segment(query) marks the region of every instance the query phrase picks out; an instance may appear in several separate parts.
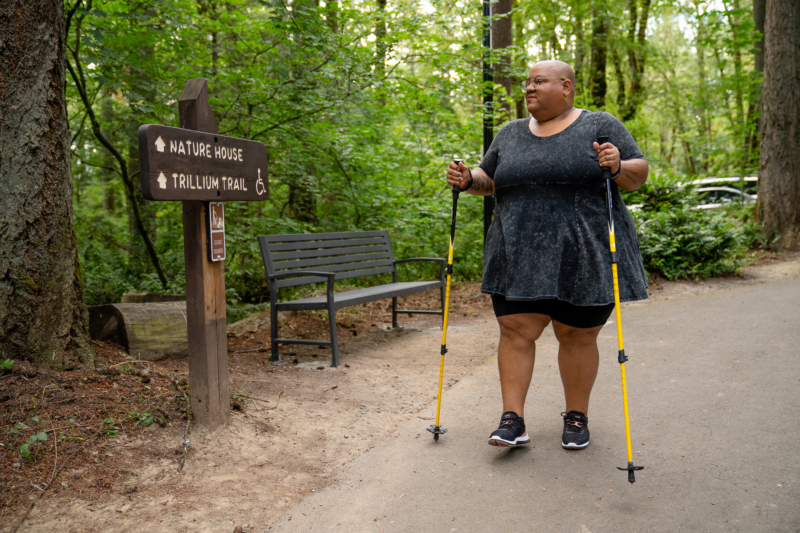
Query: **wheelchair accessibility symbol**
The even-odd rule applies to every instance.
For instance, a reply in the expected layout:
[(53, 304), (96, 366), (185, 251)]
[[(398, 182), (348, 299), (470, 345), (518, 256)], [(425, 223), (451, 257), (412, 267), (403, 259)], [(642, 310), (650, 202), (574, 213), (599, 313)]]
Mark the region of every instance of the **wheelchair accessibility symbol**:
[(258, 170), (258, 178), (256, 184), (256, 191), (259, 196), (266, 194), (267, 192), (266, 186), (264, 184), (261, 178), (261, 176), (260, 167)]

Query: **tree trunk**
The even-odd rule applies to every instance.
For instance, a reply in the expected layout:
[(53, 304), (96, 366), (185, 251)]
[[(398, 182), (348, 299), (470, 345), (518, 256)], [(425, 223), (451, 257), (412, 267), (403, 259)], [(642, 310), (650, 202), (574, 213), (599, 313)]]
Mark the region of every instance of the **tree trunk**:
[(326, 3), (326, 17), (331, 33), (335, 34), (339, 32), (339, 27), (338, 21), (339, 17), (338, 12), (338, 3), (334, 1), (330, 1)]
[(88, 315), (83, 297), (83, 280), (80, 272), (73, 222), (70, 165), (70, 138), (65, 96), (65, 50), (64, 5), (63, 0), (4, 0), (0, 5), (0, 91), (0, 188), (0, 236), (0, 353), (4, 358), (21, 359), (56, 368), (73, 368), (82, 363), (93, 368), (94, 353), (88, 342)]
[(376, 38), (376, 71), (379, 78), (384, 77), (387, 52), (388, 48), (386, 42), (387, 27), (386, 22), (387, 13), (386, 8), (387, 4), (387, 0), (377, 0), (378, 7), (375, 32)]
[(629, 42), (629, 61), (631, 72), (631, 81), (630, 90), (626, 102), (626, 108), (622, 115), (623, 120), (627, 121), (634, 118), (644, 98), (644, 74), (646, 59), (645, 49), (646, 45), (646, 28), (649, 16), (650, 0), (642, 0), (641, 12), (638, 11), (636, 0), (631, 0), (629, 4), (631, 12), (628, 38)]
[(695, 44), (698, 72), (698, 85), (695, 109), (695, 113), (699, 118), (699, 136), (701, 165), (703, 173), (707, 173), (709, 168), (708, 147), (708, 141), (711, 137), (710, 130), (710, 122), (708, 116), (708, 110), (712, 105), (707, 99), (709, 94), (705, 61), (706, 51), (702, 43), (706, 36), (707, 30), (702, 17), (700, 17), (700, 8), (698, 0), (695, 0), (694, 5), (698, 15), (698, 23)]
[(591, 49), (591, 100), (594, 107), (600, 109), (605, 108), (605, 99), (607, 91), (606, 72), (607, 32), (607, 26), (605, 9), (601, 7), (597, 7), (594, 11), (593, 16), (593, 29)]
[(779, 235), (778, 247), (785, 250), (795, 250), (800, 248), (800, 137), (800, 3), (795, 0), (768, 0), (766, 9), (764, 63), (764, 80), (761, 117), (762, 135), (760, 150), (760, 178), (757, 203), (757, 214), (764, 223), (765, 232), (770, 237)]
[[(758, 148), (760, 143), (761, 133), (760, 117), (758, 115), (753, 118), (752, 115), (761, 110), (761, 94), (763, 83), (757, 83), (751, 93), (751, 97), (750, 106), (748, 112), (748, 124), (752, 122), (752, 126), (748, 136), (749, 140), (750, 163), (754, 166), (758, 166)], [(766, 0), (753, 0), (753, 5), (755, 29), (761, 36), (754, 46), (755, 51), (754, 58), (754, 74), (759, 77), (763, 74), (764, 66), (764, 27), (766, 8)]]
[(579, 11), (574, 14), (574, 32), (575, 38), (573, 62), (573, 67), (576, 78), (575, 94), (576, 102), (583, 101), (582, 97), (585, 93), (584, 72), (585, 50), (585, 36), (583, 27), (584, 15), (583, 11)]
[[(527, 105), (524, 92), (518, 89), (512, 80), (512, 100), (514, 101), (515, 113), (515, 118), (518, 119), (530, 117), (527, 109)], [(521, 43), (525, 42), (524, 24), (520, 19), (520, 11), (515, 9), (519, 6), (520, 0), (514, 0), (514, 14), (512, 17), (512, 27), (513, 37), (512, 42)], [(515, 70), (518, 74), (519, 81), (526, 76), (529, 68), (524, 58), (517, 58), (515, 65)]]
[[(492, 20), (491, 43), (493, 50), (501, 50), (512, 46), (512, 18), (513, 0), (499, 0), (491, 5)], [(505, 54), (493, 64), (494, 79), (495, 83), (504, 87), (507, 95), (498, 99), (498, 107), (502, 109), (501, 117), (505, 119), (509, 118), (512, 100), (514, 95), (512, 85), (515, 80), (511, 76), (511, 63), (509, 55)]]

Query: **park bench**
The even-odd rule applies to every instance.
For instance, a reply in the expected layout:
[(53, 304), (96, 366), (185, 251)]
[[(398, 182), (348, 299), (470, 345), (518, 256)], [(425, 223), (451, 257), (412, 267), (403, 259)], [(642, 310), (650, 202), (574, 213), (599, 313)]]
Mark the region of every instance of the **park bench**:
[[(397, 317), (398, 313), (443, 315), (445, 278), (445, 260), (436, 258), (418, 258), (395, 260), (387, 230), (386, 231), (272, 235), (258, 236), (270, 293), (271, 327), (271, 352), (273, 361), (279, 361), (278, 344), (291, 344), (330, 346), (332, 351), (332, 366), (340, 366), (335, 314), (337, 309), (392, 297), (392, 328), (398, 328)], [(305, 310), (324, 310), (328, 312), (330, 340), (288, 339), (278, 337), (278, 311)], [(415, 261), (439, 262), (439, 281), (398, 282), (397, 264)], [(397, 297), (432, 289), (440, 289), (443, 310), (397, 310)], [(278, 289), (321, 282), (327, 282), (327, 295), (282, 302), (278, 302)], [(335, 281), (383, 274), (392, 273), (392, 283), (334, 293)]]

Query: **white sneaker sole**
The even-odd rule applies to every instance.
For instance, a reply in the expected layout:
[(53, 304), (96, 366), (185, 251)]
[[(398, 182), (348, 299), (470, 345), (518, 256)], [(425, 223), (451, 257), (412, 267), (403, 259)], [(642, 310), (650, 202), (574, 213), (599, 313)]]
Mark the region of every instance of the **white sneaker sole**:
[(512, 441), (500, 438), (501, 437), (490, 437), (488, 444), (492, 446), (507, 447), (512, 447), (520, 445), (528, 444), (530, 441), (527, 430), (522, 436), (518, 437)]
[(581, 445), (580, 445), (573, 443), (563, 443), (562, 441), (562, 446), (564, 449), (568, 449), (579, 450), (584, 449), (589, 446), (589, 442), (588, 440), (585, 444)]

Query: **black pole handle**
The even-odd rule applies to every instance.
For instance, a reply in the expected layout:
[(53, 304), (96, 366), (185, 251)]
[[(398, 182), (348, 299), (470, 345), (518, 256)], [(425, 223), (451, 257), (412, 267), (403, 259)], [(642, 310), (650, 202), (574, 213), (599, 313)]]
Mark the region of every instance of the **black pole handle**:
[[(454, 185), (452, 189), (454, 199), (457, 199), (461, 190), (459, 186), (460, 185)], [(455, 158), (453, 161), (455, 162), (457, 166), (464, 161), (463, 159), (459, 159)]]
[[(611, 168), (603, 166), (605, 167), (602, 167), (603, 179), (610, 180), (611, 176)], [(604, 144), (609, 142), (609, 136), (598, 136), (597, 140), (600, 145)]]

